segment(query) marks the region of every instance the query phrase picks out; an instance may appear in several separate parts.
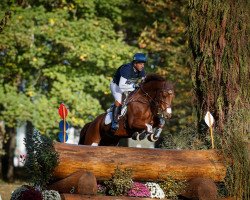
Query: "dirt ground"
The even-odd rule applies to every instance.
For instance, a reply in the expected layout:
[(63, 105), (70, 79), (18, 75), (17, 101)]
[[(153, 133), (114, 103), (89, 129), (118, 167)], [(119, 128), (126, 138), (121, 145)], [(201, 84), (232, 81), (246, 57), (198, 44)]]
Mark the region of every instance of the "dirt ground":
[(0, 193), (1, 197), (0, 200), (1, 200), (2, 197), (2, 200), (10, 200), (11, 194), (13, 190), (14, 192), (14, 190), (24, 184), (20, 182), (12, 183), (14, 184), (9, 184), (4, 182), (0, 182)]

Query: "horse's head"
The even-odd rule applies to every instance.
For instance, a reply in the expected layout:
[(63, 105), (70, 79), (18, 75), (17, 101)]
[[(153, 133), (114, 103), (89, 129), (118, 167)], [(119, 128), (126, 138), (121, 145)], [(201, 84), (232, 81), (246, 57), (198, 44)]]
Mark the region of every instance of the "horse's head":
[(172, 101), (174, 97), (174, 92), (173, 85), (165, 80), (165, 78), (155, 74), (151, 74), (147, 76), (143, 84), (144, 87), (141, 89), (145, 88), (145, 94), (151, 99), (153, 104), (157, 107), (157, 111), (158, 113), (162, 113), (165, 118), (171, 118), (172, 111), (171, 108)]
[(161, 112), (165, 118), (169, 119), (170, 118), (171, 118), (172, 111), (171, 106), (172, 101), (174, 97), (174, 94), (173, 89), (167, 88), (158, 92), (158, 94), (155, 99), (155, 100), (158, 104), (158, 112)]

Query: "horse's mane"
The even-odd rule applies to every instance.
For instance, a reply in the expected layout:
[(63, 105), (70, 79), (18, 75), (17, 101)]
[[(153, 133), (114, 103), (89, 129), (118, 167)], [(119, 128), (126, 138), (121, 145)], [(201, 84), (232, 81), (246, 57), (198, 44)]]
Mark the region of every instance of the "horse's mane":
[(164, 80), (166, 79), (161, 76), (157, 74), (148, 74), (145, 79), (144, 82), (145, 83), (152, 81), (166, 81)]
[(168, 89), (174, 90), (172, 89), (174, 89), (174, 85), (170, 82), (166, 81), (167, 80), (163, 77), (157, 74), (148, 74), (143, 82), (143, 84), (153, 81), (167, 82), (166, 83), (165, 88)]

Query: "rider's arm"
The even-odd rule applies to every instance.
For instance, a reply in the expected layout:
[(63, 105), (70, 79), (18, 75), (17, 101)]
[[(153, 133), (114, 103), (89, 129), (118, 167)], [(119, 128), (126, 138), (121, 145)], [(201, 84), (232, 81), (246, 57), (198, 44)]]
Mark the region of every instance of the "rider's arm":
[(129, 80), (121, 76), (120, 79), (119, 83), (119, 87), (122, 91), (123, 92), (129, 91), (133, 91), (135, 90), (134, 83), (133, 83), (129, 81), (127, 81)]

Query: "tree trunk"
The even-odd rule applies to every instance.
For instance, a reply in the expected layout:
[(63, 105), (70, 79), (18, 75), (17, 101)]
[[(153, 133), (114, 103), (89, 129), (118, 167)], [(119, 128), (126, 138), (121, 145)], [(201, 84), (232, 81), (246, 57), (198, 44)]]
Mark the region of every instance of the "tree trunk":
[(59, 163), (54, 172), (54, 176), (58, 178), (64, 178), (81, 169), (92, 172), (96, 176), (97, 180), (103, 180), (110, 179), (117, 166), (122, 169), (132, 169), (133, 176), (133, 180), (161, 180), (169, 176), (174, 177), (172, 178), (183, 180), (198, 177), (210, 178), (215, 181), (222, 181), (224, 178), (226, 173), (226, 169), (224, 165), (224, 159), (217, 150), (173, 150), (153, 149), (139, 148), (117, 147), (98, 147), (79, 145), (74, 145), (59, 143), (55, 143), (55, 149), (59, 154)]
[(4, 149), (6, 154), (4, 155), (2, 160), (3, 168), (3, 178), (7, 180), (5, 181), (12, 182), (14, 181), (14, 162), (13, 162), (15, 150), (16, 142), (16, 133), (15, 128), (11, 128), (6, 126), (6, 132), (5, 136), (7, 141), (4, 145)]
[(195, 104), (198, 118), (198, 122), (200, 133), (206, 133), (202, 122), (206, 112), (210, 111), (215, 118), (215, 132), (221, 136), (221, 142), (224, 154), (228, 157), (233, 158), (234, 162), (229, 164), (230, 166), (225, 184), (230, 196), (234, 196), (238, 199), (248, 199), (250, 195), (249, 185), (250, 181), (249, 154), (247, 154), (247, 147), (245, 143), (249, 137), (250, 111), (250, 66), (250, 51), (249, 44), (250, 40), (249, 36), (250, 30), (249, 26), (250, 0), (195, 0), (197, 1), (190, 0), (189, 3), (189, 39), (194, 59), (192, 77), (196, 99)]
[[(206, 112), (209, 111), (214, 115), (217, 129), (222, 134), (224, 125), (230, 115), (240, 109), (246, 108), (249, 109), (250, 95), (250, 83), (249, 79), (250, 75), (249, 28), (249, 21), (250, 3), (246, 0), (217, 0), (213, 1), (207, 0), (200, 0), (196, 1), (190, 0), (189, 21), (189, 39), (191, 48), (193, 53), (194, 61), (192, 73), (192, 77), (196, 99), (195, 104), (197, 112), (198, 121), (202, 122)], [(199, 122), (200, 129), (205, 128)]]
[(2, 121), (0, 121), (0, 179), (4, 178), (3, 177), (2, 168), (2, 158), (4, 154), (3, 144), (4, 142), (4, 137), (5, 133), (4, 122)]

